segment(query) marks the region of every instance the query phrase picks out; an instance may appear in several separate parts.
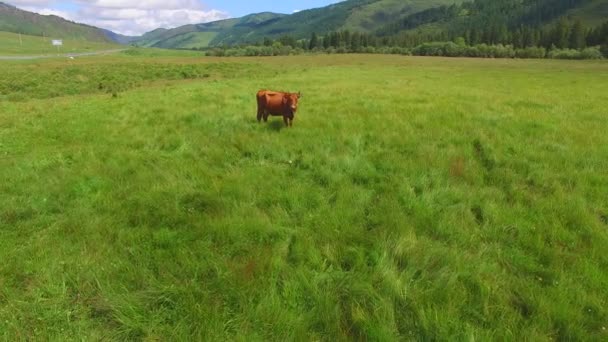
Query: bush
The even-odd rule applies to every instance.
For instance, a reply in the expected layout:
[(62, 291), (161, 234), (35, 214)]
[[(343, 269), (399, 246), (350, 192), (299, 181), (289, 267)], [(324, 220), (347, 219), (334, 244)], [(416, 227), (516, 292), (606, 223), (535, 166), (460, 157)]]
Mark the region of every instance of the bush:
[(601, 49), (597, 47), (590, 47), (580, 51), (572, 49), (554, 49), (548, 52), (548, 58), (559, 59), (602, 59), (602, 54)]
[(506, 45), (498, 44), (500, 45), (496, 45), (492, 46), (492, 57), (497, 58), (514, 58), (515, 56), (515, 51), (511, 45)]
[(464, 55), (464, 49), (462, 49), (462, 47), (457, 44), (453, 42), (448, 42), (442, 47), (443, 53), (444, 56), (453, 57), (459, 57)]
[(445, 43), (441, 42), (432, 42), (430, 43), (424, 43), (416, 47), (412, 51), (412, 55), (423, 56), (440, 56), (444, 55), (444, 47)]
[(478, 44), (480, 45), (476, 45), (476, 47), (478, 51), (478, 57), (482, 57), (487, 58), (492, 57), (490, 53), (490, 47), (486, 44)]
[(372, 46), (368, 46), (364, 48), (363, 47), (363, 52), (365, 53), (372, 54), (376, 53), (376, 48)]
[(602, 53), (605, 58), (608, 58), (608, 44), (604, 44), (606, 45), (602, 45), (600, 48), (601, 53)]
[[(339, 54), (352, 53), (391, 54), (427, 56), (466, 57), (489, 58), (543, 58), (566, 59), (600, 59), (604, 55), (608, 54), (608, 46), (587, 48), (581, 51), (570, 49), (558, 49), (553, 47), (548, 51), (542, 47), (528, 47), (516, 50), (512, 45), (504, 45), (500, 44), (494, 45), (480, 44), (473, 46), (462, 45), (462, 40), (458, 40), (459, 43), (451, 42), (429, 42), (421, 44), (410, 50), (404, 47), (375, 46), (359, 47), (356, 51), (344, 46), (324, 48), (315, 47), (311, 52), (316, 53)], [(271, 46), (237, 46), (230, 48), (218, 48), (208, 51), (207, 56), (268, 56), (299, 55), (309, 52), (301, 47), (294, 47), (276, 42)]]
[(391, 47), (389, 51), (390, 54), (409, 55), (411, 54), (409, 50), (407, 48), (399, 47)]
[(341, 46), (336, 49), (336, 53), (340, 54), (344, 54), (349, 52), (346, 47), (342, 46)]
[(511, 45), (490, 45), (482, 44), (474, 46), (470, 46), (460, 45), (453, 42), (433, 42), (431, 43), (423, 43), (412, 50), (412, 54), (422, 56), (436, 56), (459, 57), (475, 57), (498, 58), (511, 58), (515, 57), (515, 51)]
[(578, 50), (572, 49), (551, 49), (548, 54), (548, 58), (555, 59), (579, 59), (581, 58), (580, 53)]
[(580, 58), (583, 59), (601, 59), (602, 57), (602, 53), (598, 47), (591, 47), (583, 49), (580, 53)]
[(515, 52), (515, 57), (520, 58), (545, 58), (547, 53), (544, 47), (527, 47), (522, 49), (517, 49)]
[(477, 46), (469, 46), (465, 47), (465, 56), (470, 57), (481, 57), (480, 54), (480, 52)]

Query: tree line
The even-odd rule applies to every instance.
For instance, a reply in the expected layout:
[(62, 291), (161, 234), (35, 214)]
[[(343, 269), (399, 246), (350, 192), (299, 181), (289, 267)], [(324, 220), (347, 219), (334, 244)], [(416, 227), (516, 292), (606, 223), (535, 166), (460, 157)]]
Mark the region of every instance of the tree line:
[(352, 32), (348, 30), (332, 31), (322, 36), (313, 32), (309, 39), (297, 39), (293, 36), (285, 35), (275, 39), (265, 38), (260, 42), (248, 45), (239, 45), (215, 48), (207, 51), (207, 55), (222, 56), (266, 56), (296, 54), (311, 52), (336, 53), (386, 53), (443, 56), (514, 58), (559, 58), (584, 59), (608, 57), (608, 22), (593, 28), (587, 28), (579, 21), (570, 21), (562, 17), (549, 27), (543, 28), (521, 25), (511, 30), (490, 25), (482, 30), (465, 30), (462, 35), (457, 35), (457, 31), (427, 32), (423, 31), (405, 32), (390, 36), (377, 36), (370, 33)]
[[(316, 47), (333, 48), (345, 47), (357, 51), (360, 47), (373, 46), (395, 46), (412, 48), (424, 43), (439, 41), (455, 41), (462, 38), (466, 44), (472, 46), (480, 44), (495, 45), (511, 45), (515, 48), (538, 47), (543, 47), (547, 49), (582, 49), (593, 46), (608, 45), (608, 21), (598, 27), (592, 28), (585, 27), (580, 20), (571, 21), (563, 17), (547, 28), (521, 25), (510, 30), (504, 25), (489, 25), (479, 29), (472, 28), (461, 31), (457, 30), (436, 32), (419, 30), (415, 31), (407, 31), (391, 36), (375, 36), (371, 34), (345, 31), (331, 32), (324, 37), (318, 38), (314, 32), (308, 41), (309, 49)], [(294, 43), (284, 38), (278, 40), (295, 47)]]

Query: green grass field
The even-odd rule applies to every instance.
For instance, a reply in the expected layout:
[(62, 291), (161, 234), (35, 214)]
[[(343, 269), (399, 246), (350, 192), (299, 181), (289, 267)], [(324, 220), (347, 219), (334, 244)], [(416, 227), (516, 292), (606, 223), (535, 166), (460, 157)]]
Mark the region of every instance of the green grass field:
[(9, 55), (32, 55), (65, 53), (88, 52), (121, 48), (125, 46), (109, 43), (95, 42), (83, 40), (63, 39), (63, 46), (60, 47), (52, 46), (51, 41), (53, 38), (37, 36), (21, 35), (21, 40), (18, 34), (0, 31), (0, 56)]
[[(607, 62), (453, 59), (369, 55), (335, 55), (226, 59), (183, 57), (122, 56), (9, 64), (0, 75), (0, 298), (0, 340), (138, 339), (155, 340), (532, 340), (608, 340), (608, 96)], [(262, 87), (303, 92), (293, 129), (283, 128), (280, 117), (260, 125), (256, 120), (255, 92)], [(105, 77), (124, 85), (109, 92), (97, 84)], [(20, 76), (37, 81), (14, 84)], [(69, 78), (78, 82), (69, 87), (62, 85)]]

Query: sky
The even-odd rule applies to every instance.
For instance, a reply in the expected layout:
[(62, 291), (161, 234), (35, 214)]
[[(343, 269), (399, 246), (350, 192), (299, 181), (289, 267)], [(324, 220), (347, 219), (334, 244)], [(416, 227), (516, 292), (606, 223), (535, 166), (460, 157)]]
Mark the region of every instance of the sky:
[(171, 28), (187, 24), (201, 23), (243, 16), (248, 14), (267, 11), (290, 14), (301, 10), (325, 6), (340, 1), (334, 0), (189, 0), (24, 0), (1, 0), (22, 9), (42, 14), (54, 14), (75, 22), (84, 23), (127, 35), (138, 35), (160, 27)]

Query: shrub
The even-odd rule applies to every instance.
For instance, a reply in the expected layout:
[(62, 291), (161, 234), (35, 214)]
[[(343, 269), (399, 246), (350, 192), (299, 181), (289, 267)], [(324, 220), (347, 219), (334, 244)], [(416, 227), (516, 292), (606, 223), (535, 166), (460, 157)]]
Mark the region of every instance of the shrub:
[(442, 51), (444, 56), (452, 57), (456, 57), (463, 56), (464, 54), (464, 49), (462, 49), (462, 47), (457, 44), (453, 42), (449, 42), (444, 45), (443, 44)]
[(544, 47), (527, 47), (522, 49), (517, 49), (515, 52), (515, 57), (520, 58), (545, 58), (547, 53)]
[(583, 59), (601, 59), (602, 57), (602, 53), (598, 47), (591, 47), (583, 49), (580, 53), (580, 58)]
[(514, 58), (515, 56), (515, 51), (511, 45), (505, 45), (500, 44), (496, 45), (493, 45), (492, 48), (491, 53), (492, 51), (492, 57), (497, 58)]
[(349, 52), (346, 47), (342, 46), (341, 46), (336, 49), (336, 53), (340, 54), (344, 54), (348, 52)]
[(371, 46), (368, 46), (363, 49), (364, 54), (365, 53), (367, 53), (371, 54), (376, 53), (376, 51), (375, 47)]
[(412, 55), (423, 56), (440, 56), (444, 55), (444, 47), (445, 43), (441, 42), (432, 42), (430, 43), (424, 43), (416, 47), (412, 51)]
[(409, 50), (407, 48), (399, 47), (391, 47), (389, 51), (390, 54), (410, 55), (411, 54)]
[(551, 49), (548, 54), (548, 58), (555, 59), (580, 59), (581, 57), (580, 53), (578, 50), (572, 49)]
[(608, 44), (604, 44), (606, 45), (602, 45), (600, 48), (601, 53), (602, 53), (605, 58), (608, 58)]

